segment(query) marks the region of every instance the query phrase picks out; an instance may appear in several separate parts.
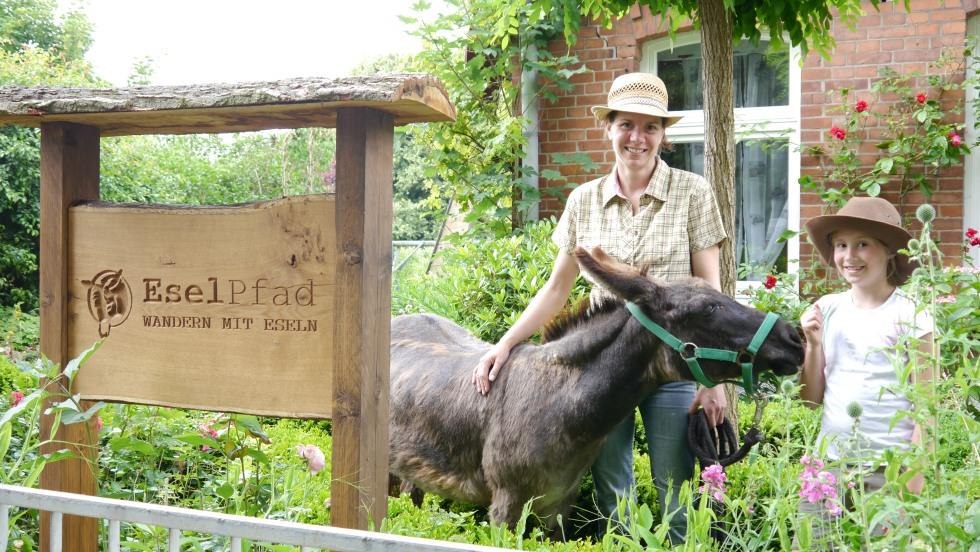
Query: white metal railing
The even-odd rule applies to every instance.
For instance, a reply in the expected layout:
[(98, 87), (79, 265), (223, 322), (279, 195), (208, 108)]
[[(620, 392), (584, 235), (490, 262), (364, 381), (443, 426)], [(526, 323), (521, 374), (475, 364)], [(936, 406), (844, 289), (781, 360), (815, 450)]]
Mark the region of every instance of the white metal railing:
[(242, 538), (267, 543), (296, 545), (304, 550), (327, 549), (338, 552), (435, 552), (464, 551), (487, 552), (504, 550), (499, 548), (399, 536), (382, 533), (263, 519), (189, 509), (6, 485), (0, 484), (0, 551), (7, 550), (10, 506), (51, 512), (49, 538), (51, 552), (61, 552), (63, 514), (104, 519), (108, 520), (108, 551), (116, 552), (120, 551), (120, 522), (137, 523), (169, 528), (169, 551), (180, 551), (181, 531), (189, 531), (231, 538), (231, 552), (242, 552)]

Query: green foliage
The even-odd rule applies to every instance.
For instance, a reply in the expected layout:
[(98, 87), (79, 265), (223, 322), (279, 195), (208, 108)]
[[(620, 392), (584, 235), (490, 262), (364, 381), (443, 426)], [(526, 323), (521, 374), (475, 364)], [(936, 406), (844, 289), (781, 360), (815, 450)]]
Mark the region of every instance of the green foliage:
[[(91, 67), (83, 59), (84, 52), (91, 41), (90, 26), (81, 12), (71, 12), (59, 22), (54, 17), (56, 3), (52, 0), (6, 0), (0, 4), (0, 85), (36, 86), (41, 85), (90, 86), (100, 83), (91, 75)], [(39, 137), (37, 130), (15, 127), (0, 128), (0, 307), (23, 303), (30, 311), (36, 305), (37, 283), (37, 243), (39, 227)]]
[[(515, 4), (508, 14), (500, 15), (501, 2), (489, 0), (451, 0), (445, 3), (449, 10), (430, 21), (423, 15), (429, 6), (425, 1), (416, 4), (417, 16), (401, 18), (415, 28), (414, 33), (423, 39), (426, 48), (415, 58), (413, 68), (433, 74), (443, 82), (458, 115), (455, 122), (424, 125), (417, 130), (418, 141), (428, 145), (425, 176), (433, 182), (431, 189), (435, 197), (456, 203), (475, 234), (504, 236), (523, 223), (528, 209), (539, 201), (541, 192), (524, 184), (522, 178), (530, 173), (530, 168), (521, 166), (526, 144), (524, 131), (528, 124), (519, 109), (520, 86), (513, 78), (520, 64), (527, 70), (537, 70), (542, 86), (536, 91), (545, 101), (555, 99), (554, 90), (570, 88), (569, 77), (584, 70), (573, 56), (557, 56), (548, 51), (547, 42), (561, 28), (557, 18), (549, 16), (530, 24), (524, 7)], [(501, 21), (514, 22), (515, 34), (498, 41), (493, 31)]]
[[(934, 190), (940, 176), (947, 167), (960, 165), (971, 148), (964, 142), (962, 125), (949, 120), (963, 113), (963, 100), (949, 100), (950, 93), (957, 94), (966, 86), (956, 78), (963, 73), (962, 58), (956, 62), (946, 52), (932, 66), (940, 71), (928, 77), (929, 86), (921, 86), (922, 77), (916, 74), (900, 74), (888, 67), (881, 68), (879, 77), (872, 83), (870, 95), (860, 97), (845, 88), (837, 91), (839, 102), (835, 109), (841, 122), (829, 128), (826, 143), (809, 148), (806, 153), (815, 156), (820, 163), (822, 174), (817, 179), (807, 176), (800, 177), (800, 186), (819, 193), (825, 202), (839, 207), (856, 194), (875, 196), (892, 187), (901, 199), (914, 190), (919, 190), (928, 198)], [(873, 163), (868, 161), (868, 144), (877, 150)]]
[[(770, 1), (760, 2), (756, 0), (723, 0), (724, 8), (732, 18), (733, 39), (745, 38), (757, 45), (765, 30), (774, 49), (785, 48), (785, 37), (789, 37), (789, 43), (800, 47), (804, 56), (811, 49), (828, 58), (836, 44), (830, 30), (835, 17), (852, 28), (863, 11), (859, 0), (834, 0), (826, 1), (804, 0)], [(556, 12), (563, 15), (565, 39), (571, 44), (575, 42), (582, 17), (597, 21), (609, 28), (613, 20), (623, 17), (636, 2), (632, 0), (534, 0), (524, 8), (532, 21)], [(673, 33), (689, 20), (699, 24), (699, 2), (695, 0), (640, 0), (639, 4), (648, 7), (652, 13), (663, 19), (669, 32)], [(500, 22), (496, 31), (498, 38), (513, 34), (513, 19)], [(525, 3), (520, 1), (508, 1), (502, 9), (506, 13)], [(872, 6), (877, 10), (877, 3), (872, 1)]]
[[(558, 249), (549, 239), (556, 223), (550, 220), (528, 224), (522, 232), (503, 238), (459, 240), (438, 255), (437, 266), (432, 273), (396, 280), (392, 296), (392, 309), (394, 314), (428, 312), (441, 315), (462, 325), (481, 339), (495, 343), (516, 320), (531, 299), (549, 278)], [(573, 301), (587, 294), (587, 285), (580, 279), (571, 295)]]

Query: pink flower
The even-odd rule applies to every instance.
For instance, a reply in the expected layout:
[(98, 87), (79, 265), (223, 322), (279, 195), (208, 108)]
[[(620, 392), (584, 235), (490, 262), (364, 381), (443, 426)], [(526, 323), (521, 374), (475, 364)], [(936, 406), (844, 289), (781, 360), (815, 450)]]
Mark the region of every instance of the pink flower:
[(199, 430), (202, 435), (215, 439), (219, 437), (218, 431), (212, 426), (208, 424), (199, 424)]
[(714, 464), (705, 469), (701, 474), (701, 479), (705, 484), (699, 488), (699, 492), (707, 492), (711, 494), (715, 500), (719, 501), (723, 500), (727, 478), (723, 467), (719, 464)]
[(97, 415), (95, 419), (95, 423), (97, 430), (97, 432), (101, 431), (104, 426), (103, 420), (102, 420), (100, 416)]
[(855, 108), (855, 110), (860, 113), (866, 111), (869, 107), (868, 103), (864, 100), (860, 100), (856, 103)]
[(298, 455), (306, 460), (309, 469), (312, 474), (315, 475), (325, 467), (325, 458), (323, 453), (320, 448), (313, 444), (308, 444), (306, 445), (297, 445), (296, 450)]
[(23, 400), (25, 395), (20, 391), (15, 390), (10, 393), (10, 398), (11, 406), (16, 406), (20, 404)]
[(926, 94), (922, 92), (919, 92), (915, 97), (916, 101), (920, 104), (924, 104), (926, 100)]
[(846, 137), (846, 130), (836, 126), (832, 126), (829, 132), (831, 136), (839, 140), (844, 140)]
[(777, 278), (773, 275), (767, 275), (767, 276), (763, 284), (766, 289), (771, 289), (776, 286), (778, 282)]
[(837, 482), (836, 478), (831, 472), (822, 470), (824, 465), (822, 461), (805, 455), (801, 459), (804, 469), (800, 476), (801, 486), (799, 496), (808, 502), (813, 503), (823, 502), (825, 507), (833, 515), (838, 517), (841, 513), (841, 508), (838, 501)]
[(951, 144), (955, 147), (960, 146), (962, 142), (962, 138), (955, 131), (951, 131), (949, 135), (949, 140)]
[(950, 294), (951, 295), (945, 295), (938, 297), (937, 296), (936, 302), (939, 303), (954, 303), (956, 302), (956, 298), (955, 296)]

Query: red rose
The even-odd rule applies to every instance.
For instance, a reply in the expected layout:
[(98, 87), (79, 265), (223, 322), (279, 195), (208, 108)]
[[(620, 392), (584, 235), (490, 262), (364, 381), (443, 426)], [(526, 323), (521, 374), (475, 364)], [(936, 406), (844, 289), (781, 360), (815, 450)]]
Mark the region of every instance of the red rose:
[(763, 285), (767, 289), (771, 289), (776, 286), (778, 281), (776, 277), (772, 275), (767, 275)]
[(970, 242), (971, 246), (980, 246), (980, 235), (976, 237), (972, 238)]
[(868, 104), (867, 102), (863, 100), (859, 100), (856, 104), (855, 106), (855, 110), (860, 113), (866, 111), (868, 108)]
[(846, 137), (846, 131), (842, 128), (836, 126), (832, 126), (829, 132), (831, 136), (839, 140), (844, 140)]
[(966, 237), (970, 238), (974, 238), (977, 237), (980, 233), (979, 231), (973, 228), (968, 228), (968, 229), (965, 233)]
[(920, 104), (924, 104), (926, 100), (926, 94), (921, 92), (917, 94), (915, 98), (918, 103)]

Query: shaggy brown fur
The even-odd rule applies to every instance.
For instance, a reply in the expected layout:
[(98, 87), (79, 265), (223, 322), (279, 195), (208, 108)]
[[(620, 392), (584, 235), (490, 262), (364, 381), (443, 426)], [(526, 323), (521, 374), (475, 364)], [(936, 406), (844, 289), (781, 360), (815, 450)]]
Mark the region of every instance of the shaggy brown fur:
[[(450, 321), (433, 315), (404, 316), (393, 319), (391, 352), (390, 463), (392, 473), (426, 491), (474, 504), (489, 505), (491, 520), (513, 526), (519, 518), (523, 504), (532, 499), (534, 512), (550, 521), (574, 499), (582, 475), (592, 463), (607, 433), (635, 409), (636, 405), (667, 376), (693, 378), (673, 352), (664, 367), (671, 375), (648, 369), (655, 355), (666, 349), (659, 340), (639, 324), (619, 302), (602, 306), (561, 325), (560, 337), (542, 345), (525, 344), (515, 347), (487, 397), (477, 394), (469, 380), (474, 366), (490, 346)], [(581, 268), (620, 298), (637, 303), (647, 315), (683, 341), (706, 347), (738, 350), (746, 346), (765, 316), (760, 312), (744, 306), (705, 285), (691, 281), (657, 285), (637, 271), (614, 262), (599, 249), (591, 254), (579, 248), (575, 253)], [(794, 373), (804, 357), (797, 331), (784, 322), (778, 322), (756, 357), (755, 371), (773, 370), (781, 374)], [(739, 377), (738, 365), (702, 360), (703, 371), (714, 380)]]

